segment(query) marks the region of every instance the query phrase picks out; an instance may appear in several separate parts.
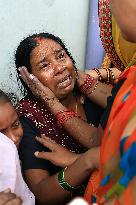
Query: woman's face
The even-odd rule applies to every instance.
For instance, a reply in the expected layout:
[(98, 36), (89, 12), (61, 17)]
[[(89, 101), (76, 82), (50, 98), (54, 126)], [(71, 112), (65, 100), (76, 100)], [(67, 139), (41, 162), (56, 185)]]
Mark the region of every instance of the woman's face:
[(20, 122), (15, 109), (14, 108), (11, 103), (7, 102), (0, 102), (0, 132), (2, 133), (12, 140), (17, 147), (18, 149), (18, 147), (23, 135), (23, 130)]
[(50, 39), (42, 39), (40, 43), (35, 47), (31, 53), (30, 58), (30, 62), (32, 70), (32, 74), (33, 74), (46, 86), (50, 88), (53, 92), (59, 99), (64, 98), (70, 93), (71, 93), (74, 87), (76, 79), (76, 74), (74, 66), (72, 61), (63, 48), (56, 42)]

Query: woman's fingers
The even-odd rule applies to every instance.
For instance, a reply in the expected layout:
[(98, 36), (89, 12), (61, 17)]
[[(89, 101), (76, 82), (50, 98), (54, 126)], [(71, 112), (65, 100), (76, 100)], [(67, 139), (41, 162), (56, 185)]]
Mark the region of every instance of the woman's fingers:
[(16, 196), (15, 194), (10, 192), (6, 192), (6, 194), (3, 190), (3, 192), (0, 192), (0, 205), (6, 203), (11, 200), (17, 197)]
[(55, 141), (48, 137), (42, 134), (41, 137), (41, 138), (51, 142), (55, 144), (57, 144)]
[(55, 96), (53, 92), (47, 87), (40, 82), (37, 77), (36, 77), (32, 74), (29, 73), (26, 67), (23, 66), (19, 68), (21, 76), (24, 81), (28, 86), (31, 90), (33, 94), (39, 97), (39, 99), (44, 100), (44, 101), (49, 100), (53, 98), (55, 98)]
[(29, 73), (26, 67), (23, 66), (19, 68), (20, 73), (22, 78), (27, 85), (32, 89), (36, 89), (35, 88), (37, 89), (37, 86), (41, 87), (42, 85), (38, 79), (32, 74)]
[(50, 139), (44, 136), (40, 136), (42, 137), (36, 137), (36, 140), (43, 145), (52, 151), (54, 151), (56, 147), (56, 143)]
[(8, 188), (4, 190), (3, 193), (11, 193), (11, 189), (9, 188)]
[(51, 163), (57, 166), (64, 167), (65, 167), (64, 164), (64, 162), (65, 160), (61, 158), (62, 154), (61, 156), (55, 152), (40, 152), (38, 151), (33, 154), (38, 158), (50, 161)]
[(33, 154), (38, 158), (45, 159), (51, 161), (54, 159), (53, 153), (51, 152), (41, 152), (37, 151)]
[(23, 66), (19, 68), (20, 73), (21, 77), (28, 86), (30, 79), (29, 75), (30, 76), (29, 72), (28, 72), (26, 67)]
[(18, 197), (16, 197), (16, 198), (11, 200), (6, 203), (2, 204), (5, 205), (21, 205), (22, 204), (22, 200)]

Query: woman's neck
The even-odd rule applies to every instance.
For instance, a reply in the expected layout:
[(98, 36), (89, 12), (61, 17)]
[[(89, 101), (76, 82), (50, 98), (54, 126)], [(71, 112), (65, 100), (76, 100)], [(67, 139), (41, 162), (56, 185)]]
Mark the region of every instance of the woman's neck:
[(86, 120), (86, 117), (85, 112), (83, 107), (84, 101), (84, 99), (83, 99), (81, 104), (81, 96), (79, 96), (75, 97), (72, 92), (69, 96), (66, 96), (68, 97), (62, 100), (61, 101), (62, 104), (69, 109), (71, 109), (75, 111), (78, 115), (79, 116), (84, 120)]
[(70, 93), (67, 97), (59, 101), (62, 103), (62, 104), (68, 108), (72, 106), (74, 103), (75, 105), (76, 99), (76, 97), (72, 94), (74, 93)]

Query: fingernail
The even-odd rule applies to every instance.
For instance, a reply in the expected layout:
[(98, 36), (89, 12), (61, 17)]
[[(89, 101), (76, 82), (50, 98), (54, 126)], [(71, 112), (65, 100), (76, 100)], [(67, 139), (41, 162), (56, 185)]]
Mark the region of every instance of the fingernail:
[(22, 66), (22, 69), (28, 70), (27, 69), (25, 66)]
[(7, 193), (11, 192), (11, 190), (12, 189), (8, 188), (2, 192)]
[(36, 136), (36, 138), (35, 136), (36, 140), (39, 140), (41, 137)]
[(34, 79), (34, 75), (32, 74), (30, 74), (29, 77), (32, 81)]
[(39, 154), (39, 151), (37, 151), (33, 154), (36, 156), (40, 155)]
[(19, 67), (18, 70), (21, 71), (22, 67)]

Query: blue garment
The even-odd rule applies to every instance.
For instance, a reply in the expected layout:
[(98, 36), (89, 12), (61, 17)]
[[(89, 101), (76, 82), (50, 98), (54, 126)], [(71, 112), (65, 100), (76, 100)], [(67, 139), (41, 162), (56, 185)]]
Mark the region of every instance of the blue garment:
[(98, 16), (98, 0), (90, 0), (89, 13), (88, 31), (87, 43), (86, 58), (86, 69), (93, 68), (97, 68), (101, 67), (105, 53), (100, 37), (99, 19)]

